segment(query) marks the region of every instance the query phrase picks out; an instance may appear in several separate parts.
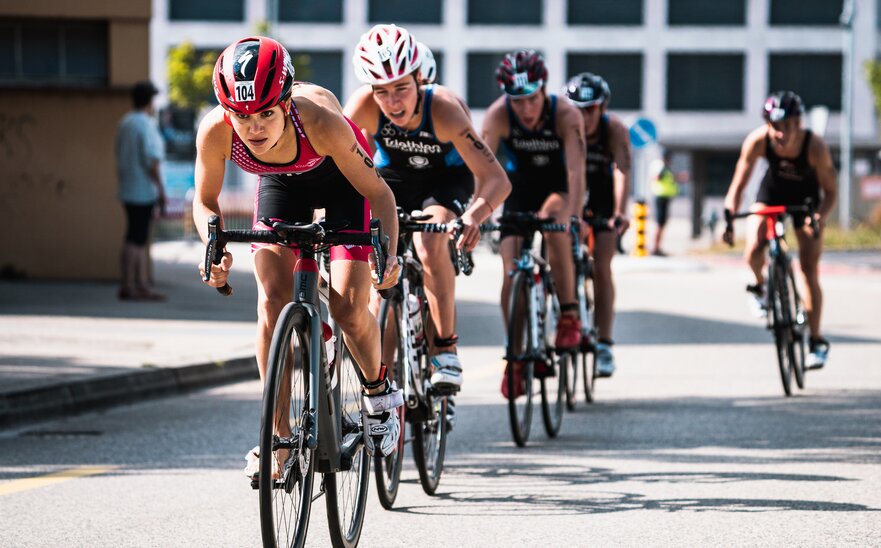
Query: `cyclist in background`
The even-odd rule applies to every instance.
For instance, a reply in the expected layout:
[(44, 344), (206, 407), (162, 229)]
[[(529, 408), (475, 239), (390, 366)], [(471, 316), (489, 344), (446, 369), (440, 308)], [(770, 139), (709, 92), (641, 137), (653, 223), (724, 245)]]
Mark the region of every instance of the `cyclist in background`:
[[(520, 50), (506, 55), (496, 70), (496, 79), (504, 94), (491, 104), (485, 114), (482, 131), (484, 139), (491, 150), (496, 151), (501, 143), (507, 158), (506, 168), (513, 190), (504, 203), (505, 212), (535, 212), (541, 218), (553, 217), (558, 223), (567, 224), (572, 216), (580, 217), (584, 199), (585, 177), (585, 143), (582, 117), (577, 108), (546, 91), (547, 71), (543, 57), (533, 50)], [(581, 329), (575, 292), (574, 268), (569, 233), (545, 233), (552, 276), (561, 302), (561, 316), (558, 320), (555, 347), (570, 348), (578, 345), (581, 338)], [(511, 279), (507, 273), (520, 249), (522, 238), (502, 230), (499, 250), (504, 266), (501, 300), (503, 318), (507, 321)], [(502, 393), (507, 391), (507, 381), (503, 378)]]
[[(510, 192), (510, 184), (497, 160), (474, 129), (468, 114), (455, 95), (442, 85), (423, 85), (420, 68), (424, 55), (414, 37), (403, 28), (392, 25), (377, 25), (361, 37), (353, 56), (354, 71), (365, 85), (348, 99), (345, 111), (375, 145), (374, 159), (380, 172), (393, 191), (398, 205), (407, 210), (420, 210), (432, 216), (430, 222), (449, 222), (460, 216), (464, 227), (456, 245), (472, 250), (480, 238), (479, 225)], [(462, 385), (462, 366), (456, 353), (455, 272), (448, 251), (449, 236), (442, 234), (419, 233), (414, 235), (414, 245), (424, 268), (424, 284), (437, 336), (433, 342), (431, 362), (436, 369), (430, 381), (436, 386), (456, 390)]]
[[(743, 143), (740, 156), (725, 201), (726, 211), (738, 212), (744, 191), (756, 162), (760, 157), (765, 157), (769, 165), (756, 196), (755, 209), (770, 205), (803, 205), (811, 199), (816, 209), (815, 218), (821, 234), (813, 234), (807, 215), (791, 215), (799, 248), (799, 263), (803, 282), (809, 288), (804, 298), (810, 331), (809, 353), (805, 361), (806, 368), (819, 369), (825, 365), (830, 346), (821, 333), (822, 290), (820, 286), (818, 265), (822, 252), (822, 230), (837, 198), (836, 174), (828, 147), (823, 139), (801, 125), (804, 108), (801, 98), (792, 91), (778, 91), (768, 97), (763, 108), (764, 124), (750, 133)], [(764, 248), (768, 243), (762, 222), (754, 222), (748, 230), (745, 257), (755, 277), (755, 283), (747, 286), (758, 313), (767, 310), (764, 272), (765, 262)], [(733, 233), (727, 230), (723, 237), (728, 243), (733, 243)]]
[(611, 262), (616, 250), (617, 239), (628, 229), (629, 223), (625, 213), (630, 190), (631, 156), (628, 128), (619, 118), (607, 112), (610, 100), (610, 88), (601, 76), (586, 72), (572, 77), (567, 83), (564, 92), (567, 99), (581, 110), (587, 142), (586, 177), (588, 197), (584, 212), (585, 218), (596, 217), (609, 219), (608, 226), (594, 227), (593, 266), (596, 323), (598, 332), (596, 348), (597, 366), (596, 374), (600, 377), (610, 377), (615, 371), (612, 332), (614, 317), (615, 288), (611, 268)]
[[(254, 229), (269, 229), (263, 222), (311, 223), (314, 208), (325, 208), (328, 221), (347, 220), (354, 232), (367, 232), (371, 213), (379, 218), (390, 238), (385, 280), (374, 287), (387, 288), (396, 284), (399, 269), (396, 258), (397, 224), (394, 196), (374, 168), (361, 133), (343, 114), (338, 100), (327, 89), (294, 80), (294, 69), (287, 50), (276, 41), (262, 36), (237, 40), (223, 51), (216, 62), (213, 78), (215, 93), (219, 103), (202, 121), (198, 130), (193, 215), (203, 241), (207, 241), (207, 220), (210, 215), (221, 215), (218, 199), (222, 187), (226, 161), (232, 161), (247, 172), (259, 175), (255, 209)], [(369, 246), (336, 246), (331, 249), (331, 272), (330, 311), (343, 330), (352, 353), (360, 367), (365, 380), (363, 404), (365, 443), (372, 454), (377, 448), (386, 456), (396, 447), (400, 429), (395, 408), (403, 404), (402, 394), (386, 377), (386, 367), (380, 363), (379, 329), (375, 319), (368, 310), (372, 271), (367, 262), (372, 259)], [(279, 313), (291, 299), (297, 250), (279, 245), (253, 245), (252, 250), (258, 289), (257, 360), (261, 379), (265, 379), (269, 347)], [(220, 265), (212, 267), (208, 284), (217, 288), (226, 284), (233, 258), (226, 252)]]

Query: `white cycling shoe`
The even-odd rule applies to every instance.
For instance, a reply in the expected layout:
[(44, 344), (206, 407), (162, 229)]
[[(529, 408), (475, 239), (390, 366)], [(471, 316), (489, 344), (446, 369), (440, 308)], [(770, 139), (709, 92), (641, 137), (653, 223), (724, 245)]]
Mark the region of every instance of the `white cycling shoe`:
[(382, 456), (387, 456), (396, 450), (401, 432), (401, 427), (398, 414), (396, 409), (404, 404), (402, 391), (398, 390), (395, 383), (390, 383), (384, 392), (374, 395), (362, 395), (362, 416), (364, 431), (364, 441), (368, 452), (372, 457), (378, 449)]
[(455, 353), (444, 352), (432, 357), (430, 361), (435, 370), (430, 379), (431, 384), (436, 388), (449, 389), (456, 390), (460, 389), (463, 381), (462, 367), (459, 358)]
[(598, 342), (596, 345), (596, 354), (597, 362), (596, 377), (611, 377), (616, 369), (613, 355), (611, 345)]

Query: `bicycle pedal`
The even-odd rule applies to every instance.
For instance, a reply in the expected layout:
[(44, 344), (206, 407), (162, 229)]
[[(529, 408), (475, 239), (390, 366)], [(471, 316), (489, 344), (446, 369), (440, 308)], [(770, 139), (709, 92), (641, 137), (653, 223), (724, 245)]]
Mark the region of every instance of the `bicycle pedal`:
[(252, 490), (259, 490), (259, 477), (255, 475), (255, 476), (251, 478), (250, 482)]

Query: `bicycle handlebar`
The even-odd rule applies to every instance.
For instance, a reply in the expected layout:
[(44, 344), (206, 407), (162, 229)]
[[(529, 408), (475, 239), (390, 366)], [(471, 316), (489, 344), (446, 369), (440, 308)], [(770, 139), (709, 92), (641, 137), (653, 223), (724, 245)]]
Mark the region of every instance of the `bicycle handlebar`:
[[(382, 282), (387, 254), (387, 239), (382, 232), (380, 219), (372, 219), (370, 225), (370, 233), (358, 233), (338, 232), (348, 223), (329, 223), (289, 224), (278, 222), (271, 222), (271, 230), (224, 230), (219, 227), (219, 216), (211, 215), (208, 219), (208, 241), (206, 245), (204, 282), (210, 281), (211, 264), (220, 265), (228, 242), (283, 244), (316, 249), (321, 246), (344, 245), (370, 245), (373, 249), (379, 283)], [(233, 293), (232, 288), (228, 283), (216, 290), (227, 297)]]
[[(432, 223), (422, 222), (431, 218), (431, 215), (411, 215), (398, 207), (399, 232), (402, 236), (406, 234), (419, 232), (426, 233), (450, 233), (452, 239), (457, 239), (462, 230), (463, 226), (463, 221), (459, 218), (447, 223)], [(467, 275), (471, 275), (474, 267), (473, 257), (471, 252), (456, 248), (455, 255), (452, 259), (458, 266), (458, 270)]]
[[(758, 210), (735, 213), (728, 209), (724, 209), (724, 216), (726, 224), (725, 232), (729, 232), (733, 231), (733, 221), (755, 215), (777, 217), (785, 214), (804, 213), (809, 221), (813, 236), (815, 239), (819, 237), (819, 228), (817, 220), (814, 215), (816, 211), (812, 199), (807, 199), (804, 205), (784, 205), (766, 206)], [(728, 242), (730, 247), (734, 245), (733, 240)]]

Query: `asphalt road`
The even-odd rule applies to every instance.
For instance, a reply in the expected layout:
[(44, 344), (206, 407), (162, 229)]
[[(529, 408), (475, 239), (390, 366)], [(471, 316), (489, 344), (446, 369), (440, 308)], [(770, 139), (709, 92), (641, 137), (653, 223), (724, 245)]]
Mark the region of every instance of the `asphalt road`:
[[(459, 423), (449, 442), (445, 473), (437, 497), (424, 496), (410, 458), (394, 513), (382, 509), (371, 492), (361, 546), (484, 546), (881, 545), (881, 327), (877, 320), (881, 274), (842, 268), (826, 276), (827, 313), (824, 327), (833, 344), (828, 369), (809, 373), (806, 390), (791, 398), (783, 397), (769, 334), (748, 313), (743, 297), (744, 269), (726, 262), (709, 265), (683, 261), (618, 261), (619, 313), (616, 328), (618, 370), (612, 379), (598, 381), (597, 402), (566, 415), (559, 438), (547, 439), (536, 414), (530, 446), (518, 450), (511, 440), (504, 401), (499, 393), (503, 337), (496, 303), (500, 269), (495, 257), (479, 256), (476, 277), (462, 280), (459, 309), (466, 387), (458, 399)], [(257, 498), (241, 472), (244, 453), (255, 444), (259, 422), (259, 382), (250, 382), (31, 426), (0, 437), (0, 546), (258, 546)], [(310, 545), (329, 546), (321, 499), (313, 510)]]

